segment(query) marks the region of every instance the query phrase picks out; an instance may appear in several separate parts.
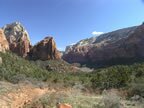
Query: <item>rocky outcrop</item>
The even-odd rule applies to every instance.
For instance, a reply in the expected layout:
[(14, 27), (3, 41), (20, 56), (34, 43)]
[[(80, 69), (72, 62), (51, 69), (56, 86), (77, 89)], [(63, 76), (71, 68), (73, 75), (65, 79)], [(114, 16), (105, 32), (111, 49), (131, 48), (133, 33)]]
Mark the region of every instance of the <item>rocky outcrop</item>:
[(46, 37), (45, 39), (37, 43), (31, 50), (29, 54), (29, 58), (35, 60), (39, 60), (37, 59), (44, 60), (59, 59), (61, 58), (61, 54), (60, 53), (57, 49), (55, 41), (54, 41), (53, 37)]
[(8, 24), (2, 28), (6, 37), (6, 38), (9, 44), (8, 46), (12, 52), (13, 52), (22, 57), (30, 59), (36, 60), (40, 59), (41, 60), (60, 59), (61, 57), (61, 53), (57, 50), (55, 41), (54, 40), (52, 37), (47, 37), (43, 40), (38, 43), (34, 46), (32, 47), (28, 33), (24, 27), (23, 27), (21, 23), (17, 22), (13, 22), (15, 23)]
[(10, 50), (15, 53), (19, 55), (19, 56), (26, 57), (28, 52), (30, 51), (30, 45), (31, 47), (29, 36), (27, 32), (23, 26), (22, 27), (21, 23), (17, 22), (15, 22), (11, 24), (8, 24), (3, 27), (4, 33), (5, 34), (7, 39), (9, 43)]
[(6, 52), (4, 51), (9, 50), (9, 45), (7, 40), (4, 34), (2, 29), (0, 29), (0, 52)]
[(83, 43), (86, 41), (84, 40), (83, 40), (74, 45), (69, 49), (67, 49), (67, 53), (64, 54), (63, 59), (71, 63), (77, 63), (75, 62), (82, 63), (89, 63), (98, 64), (102, 62), (110, 61), (110, 62), (115, 59), (123, 59), (140, 58), (144, 58), (144, 24), (141, 24), (143, 25), (128, 28), (122, 29), (115, 31), (109, 33), (103, 34), (96, 38), (95, 41), (94, 41), (90, 43), (86, 42), (86, 44), (82, 45), (78, 43)]

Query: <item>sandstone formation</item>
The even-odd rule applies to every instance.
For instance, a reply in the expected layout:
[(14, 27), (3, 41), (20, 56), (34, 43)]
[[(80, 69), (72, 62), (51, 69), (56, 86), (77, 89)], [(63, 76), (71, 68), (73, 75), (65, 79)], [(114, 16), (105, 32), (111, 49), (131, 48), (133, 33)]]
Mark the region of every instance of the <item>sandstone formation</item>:
[(9, 45), (5, 36), (2, 29), (0, 29), (0, 52), (6, 52), (4, 51), (9, 50)]
[(40, 59), (38, 60), (45, 60), (60, 59), (61, 58), (61, 54), (60, 53), (57, 49), (56, 44), (53, 38), (54, 37), (46, 37), (46, 38), (36, 44), (31, 50), (29, 54), (30, 59), (36, 60)]
[[(102, 62), (110, 61), (116, 59), (123, 59), (140, 58), (144, 58), (144, 24), (141, 24), (143, 25), (128, 28), (122, 29), (108, 33), (100, 35), (101, 36), (96, 37), (94, 41), (89, 42), (89, 39), (83, 40), (72, 46), (68, 49), (67, 48), (65, 55), (64, 53), (63, 59), (71, 63), (84, 63), (82, 64), (89, 63), (98, 64)], [(82, 43), (84, 44), (81, 44)]]
[(7, 39), (9, 43), (10, 50), (15, 53), (19, 55), (19, 56), (26, 57), (28, 52), (30, 51), (30, 45), (31, 47), (29, 36), (27, 32), (23, 26), (18, 22), (15, 22), (11, 24), (8, 24), (3, 27), (4, 33), (5, 34)]

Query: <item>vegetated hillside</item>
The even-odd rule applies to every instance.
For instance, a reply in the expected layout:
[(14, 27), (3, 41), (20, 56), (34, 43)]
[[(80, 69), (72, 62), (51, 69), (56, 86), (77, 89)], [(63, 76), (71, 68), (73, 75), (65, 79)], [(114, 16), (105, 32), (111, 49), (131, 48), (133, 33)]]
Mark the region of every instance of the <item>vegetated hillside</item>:
[[(76, 89), (81, 91), (94, 90), (99, 90), (101, 91), (105, 89), (114, 89), (112, 88), (120, 89), (120, 93), (121, 92), (125, 93), (124, 96), (133, 97), (131, 96), (137, 95), (141, 97), (144, 97), (144, 64), (142, 61), (141, 63), (137, 63), (129, 65), (121, 65), (113, 66), (96, 70), (94, 72), (90, 73), (55, 73), (48, 74), (52, 77), (49, 77), (48, 82), (50, 82), (54, 85), (57, 84), (57, 87), (60, 87), (61, 83), (63, 88), (67, 87), (76, 88)], [(32, 103), (32, 106), (36, 106), (40, 105), (47, 106), (54, 106), (57, 101), (57, 99), (61, 99), (63, 103), (64, 102), (67, 102), (76, 107), (91, 108), (91, 106), (97, 106), (97, 103), (95, 102), (99, 101), (98, 98), (93, 95), (94, 96), (88, 96), (88, 97), (82, 94), (75, 94), (80, 92), (76, 91), (73, 91), (75, 92), (70, 93), (71, 95), (64, 93), (60, 94), (60, 92), (55, 92), (52, 94), (48, 94), (38, 100), (34, 101), (34, 103)], [(111, 100), (117, 99), (116, 95), (112, 95), (111, 97), (111, 94), (106, 97), (107, 99), (105, 100), (111, 103), (112, 102), (110, 101), (115, 102), (111, 104), (113, 104), (116, 102)], [(90, 103), (88, 104), (82, 104), (84, 103)], [(31, 104), (30, 106), (29, 108), (31, 107)], [(103, 107), (106, 108), (108, 107)]]
[(130, 65), (121, 65), (113, 66), (105, 68), (98, 69), (93, 72), (89, 73), (83, 73), (79, 72), (73, 73), (66, 72), (62, 73), (54, 72), (50, 72), (46, 70), (41, 68), (33, 63), (30, 63), (30, 62), (19, 57), (12, 53), (0, 53), (0, 55), (2, 58), (3, 62), (0, 66), (0, 80), (6, 80), (14, 83), (18, 83), (20, 81), (32, 79), (34, 79), (46, 82), (53, 85), (58, 84), (59, 86), (66, 87), (71, 87), (79, 85), (82, 85), (83, 89), (92, 89), (94, 90), (99, 89), (104, 90), (102, 89), (117, 88), (127, 88), (132, 94), (135, 93), (144, 96), (144, 84), (143, 86), (144, 80), (144, 62), (132, 64)]
[[(54, 81), (55, 79), (55, 77), (59, 77), (59, 80), (65, 72), (75, 72), (79, 70), (74, 68), (74, 67), (67, 63), (61, 60), (57, 60), (41, 61), (31, 61), (25, 60), (25, 59), (20, 57), (15, 54), (10, 52), (5, 52), (7, 53), (0, 53), (0, 57), (2, 58), (2, 64), (0, 64), (0, 80), (8, 80), (8, 81), (16, 83), (20, 81), (29, 79), (34, 79), (43, 81), (47, 81), (47, 80), (51, 81), (51, 77)], [(63, 73), (61, 76), (60, 72)]]
[(38, 79), (39, 80), (45, 80), (47, 79), (46, 75), (48, 72), (48, 71), (39, 67), (34, 64), (30, 63), (29, 61), (22, 58), (18, 56), (13, 53), (9, 52), (5, 52), (7, 53), (0, 53), (0, 57), (2, 58), (2, 64), (0, 64), (0, 78), (1, 80), (5, 80), (17, 82), (17, 81), (24, 80), (24, 79), (29, 77)]
[(41, 61), (43, 60), (29, 61), (32, 63), (36, 64), (38, 66), (51, 72), (65, 73), (66, 72), (77, 72), (81, 70), (77, 67), (75, 66), (73, 66), (70, 64), (61, 59), (57, 59), (59, 60), (49, 60)]

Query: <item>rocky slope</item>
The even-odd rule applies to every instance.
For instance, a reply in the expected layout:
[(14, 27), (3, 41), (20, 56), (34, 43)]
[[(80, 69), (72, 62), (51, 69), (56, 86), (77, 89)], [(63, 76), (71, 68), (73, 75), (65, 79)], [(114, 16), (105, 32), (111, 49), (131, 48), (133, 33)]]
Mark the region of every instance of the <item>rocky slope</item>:
[(141, 24), (143, 25), (132, 27), (126, 28), (114, 31), (109, 33), (103, 34), (98, 37), (94, 38), (93, 41), (89, 41), (93, 38), (82, 40), (76, 44), (68, 48), (67, 48), (66, 52), (63, 57), (63, 59), (71, 63), (76, 63), (74, 62), (83, 63), (89, 63), (98, 64), (102, 62), (110, 61), (115, 59), (119, 59), (124, 58), (122, 59), (129, 58), (127, 59), (136, 58), (143, 58), (144, 56), (144, 50), (143, 52), (144, 44), (144, 24)]
[(30, 59), (35, 60), (39, 60), (37, 59), (42, 60), (47, 60), (60, 59), (61, 58), (61, 54), (57, 49), (56, 44), (53, 38), (54, 37), (47, 37), (45, 38), (41, 41), (36, 44), (31, 50), (29, 54)]
[(4, 51), (9, 50), (9, 45), (7, 40), (4, 34), (2, 29), (0, 29), (0, 52), (6, 52)]
[(19, 55), (19, 56), (26, 57), (28, 52), (29, 52), (31, 44), (30, 45), (30, 41), (28, 33), (25, 28), (20, 24), (22, 23), (16, 22), (13, 23), (5, 25), (2, 29), (4, 30), (4, 33), (9, 43), (10, 50), (15, 53)]

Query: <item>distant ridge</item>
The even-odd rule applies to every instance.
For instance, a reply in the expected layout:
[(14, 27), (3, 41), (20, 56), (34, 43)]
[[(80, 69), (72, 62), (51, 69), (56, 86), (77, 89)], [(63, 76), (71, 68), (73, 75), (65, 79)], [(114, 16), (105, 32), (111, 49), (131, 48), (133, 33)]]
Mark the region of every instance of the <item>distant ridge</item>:
[(110, 62), (115, 59), (122, 59), (139, 58), (143, 58), (144, 56), (144, 50), (143, 52), (144, 44), (144, 26), (142, 23), (142, 25), (125, 28), (114, 31), (107, 33), (105, 33), (97, 37), (90, 37), (92, 38), (82, 40), (71, 46), (67, 46), (66, 50), (63, 56), (63, 59), (70, 63), (92, 64), (97, 65), (102, 64), (109, 61)]

